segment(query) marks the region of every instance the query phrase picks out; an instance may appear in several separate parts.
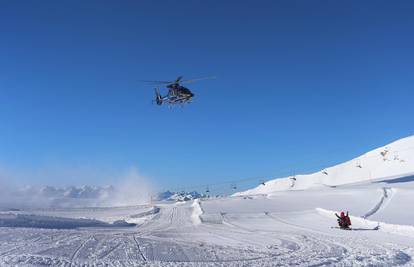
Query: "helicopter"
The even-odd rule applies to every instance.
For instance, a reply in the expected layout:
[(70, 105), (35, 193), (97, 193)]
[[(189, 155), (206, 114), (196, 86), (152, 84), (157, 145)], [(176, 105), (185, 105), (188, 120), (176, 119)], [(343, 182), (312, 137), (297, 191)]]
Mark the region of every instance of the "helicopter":
[(155, 88), (155, 100), (154, 100), (157, 105), (161, 105), (165, 103), (169, 104), (170, 106), (176, 104), (181, 104), (182, 105), (187, 103), (191, 103), (193, 96), (194, 98), (194, 93), (189, 89), (180, 84), (185, 84), (192, 83), (197, 81), (211, 79), (215, 79), (214, 76), (194, 79), (188, 80), (183, 80), (183, 76), (179, 76), (173, 81), (142, 81), (149, 83), (157, 85), (165, 85), (166, 89), (168, 89), (168, 93), (166, 95), (162, 96), (160, 92), (159, 87)]

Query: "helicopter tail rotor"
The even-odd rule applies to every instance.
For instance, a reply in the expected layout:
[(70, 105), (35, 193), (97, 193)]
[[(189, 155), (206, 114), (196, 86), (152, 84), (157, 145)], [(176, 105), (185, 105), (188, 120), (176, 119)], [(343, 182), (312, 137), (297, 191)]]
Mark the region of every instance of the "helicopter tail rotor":
[(156, 98), (155, 96), (155, 101), (157, 105), (162, 105), (163, 101), (163, 99), (158, 89), (159, 88), (155, 88), (155, 94)]

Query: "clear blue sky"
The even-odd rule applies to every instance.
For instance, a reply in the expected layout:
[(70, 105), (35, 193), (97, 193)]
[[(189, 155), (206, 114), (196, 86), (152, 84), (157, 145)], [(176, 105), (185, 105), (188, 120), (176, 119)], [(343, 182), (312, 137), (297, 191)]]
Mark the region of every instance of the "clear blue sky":
[[(414, 1), (195, 1), (46, 1), (0, 1), (0, 167), (14, 171), (43, 173), (42, 169), (63, 169), (86, 170), (87, 175), (39, 175), (27, 176), (25, 182), (49, 184), (103, 184), (116, 182), (115, 173), (133, 166), (164, 187), (177, 187), (181, 184), (204, 184), (256, 176), (277, 176), (283, 173), (306, 171), (343, 161), (373, 148), (414, 133)], [(179, 75), (189, 78), (215, 74), (218, 79), (191, 84), (196, 97), (194, 103), (183, 108), (170, 109), (152, 105), (153, 89), (137, 82), (142, 79), (172, 79)]]

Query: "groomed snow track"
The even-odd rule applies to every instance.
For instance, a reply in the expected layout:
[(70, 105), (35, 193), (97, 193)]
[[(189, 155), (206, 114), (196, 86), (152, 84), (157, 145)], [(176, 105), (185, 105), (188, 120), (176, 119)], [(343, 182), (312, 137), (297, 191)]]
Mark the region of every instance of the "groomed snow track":
[[(7, 266), (287, 266), (291, 265), (306, 266), (318, 266), (331, 265), (348, 266), (357, 264), (362, 265), (381, 265), (385, 266), (411, 263), (411, 257), (406, 248), (390, 244), (373, 243), (369, 239), (348, 233), (326, 232), (313, 227), (297, 223), (293, 217), (272, 213), (237, 214), (229, 213), (222, 213), (222, 223), (203, 223), (195, 226), (191, 220), (192, 210), (191, 203), (177, 205), (166, 205), (161, 207), (158, 214), (150, 221), (136, 228), (82, 229), (58, 229), (18, 228), (0, 227), (0, 266)], [(320, 219), (317, 214), (308, 211), (307, 217)]]

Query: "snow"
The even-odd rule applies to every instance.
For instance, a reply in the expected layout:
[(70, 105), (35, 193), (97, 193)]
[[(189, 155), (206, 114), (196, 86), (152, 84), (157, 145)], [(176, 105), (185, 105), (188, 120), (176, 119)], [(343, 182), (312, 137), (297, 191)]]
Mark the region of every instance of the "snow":
[[(378, 230), (382, 232), (395, 234), (409, 237), (414, 239), (414, 226), (408, 225), (397, 225), (391, 224), (375, 221), (368, 220), (360, 217), (350, 216), (353, 225), (352, 230)], [(327, 217), (331, 219), (336, 219), (335, 213), (340, 213), (337, 211), (331, 211), (320, 208), (317, 208), (316, 211), (322, 215)]]
[(314, 187), (328, 186), (335, 186), (367, 181), (377, 179), (389, 179), (414, 175), (414, 135), (406, 138), (401, 139), (383, 147), (378, 148), (349, 161), (320, 171), (312, 174), (281, 178), (265, 182), (265, 185), (260, 185), (253, 189), (237, 193), (234, 195), (244, 195), (267, 194), (278, 191), (297, 190), (302, 190)]
[(162, 201), (188, 201), (190, 200), (199, 198), (204, 197), (204, 196), (196, 191), (188, 192), (174, 192), (166, 191), (161, 193), (160, 193), (156, 196), (155, 200)]
[[(326, 169), (328, 174), (318, 173), (310, 175), (298, 176), (292, 189), (292, 179), (281, 179), (268, 182), (263, 186), (229, 197), (172, 202), (161, 201), (151, 204), (114, 207), (36, 207), (17, 209), (4, 207), (0, 215), (0, 266), (187, 266), (339, 266), (414, 266), (414, 220), (411, 206), (414, 200), (413, 150), (407, 148), (413, 147), (414, 139), (410, 137), (388, 145), (386, 154), (384, 147), (365, 154), (359, 158), (364, 172), (370, 171), (371, 175), (364, 175), (360, 167), (355, 167), (354, 160)], [(334, 212), (349, 211), (351, 217), (353, 231), (338, 230)], [(398, 149), (398, 160), (394, 159), (394, 153)], [(47, 189), (48, 194), (54, 194), (54, 190)]]
[(195, 201), (194, 199), (192, 206), (191, 206), (193, 209), (191, 216), (191, 219), (194, 225), (198, 225), (201, 224), (201, 220), (200, 217), (203, 213), (203, 212), (199, 203), (199, 201), (197, 198)]
[(34, 228), (57, 229), (69, 229), (91, 227), (115, 227), (136, 226), (132, 223), (128, 223), (124, 220), (116, 220), (111, 224), (100, 221), (93, 219), (71, 218), (58, 217), (52, 216), (31, 215), (20, 214), (6, 213), (2, 213), (0, 216), (0, 227), (29, 227)]
[[(50, 209), (23, 211), (3, 212), (0, 221), (24, 215), (42, 219), (46, 216), (50, 223), (47, 228), (24, 221), (19, 225), (7, 225), (0, 228), (0, 266), (36, 266), (40, 265), (69, 266), (248, 266), (300, 265), (299, 266), (336, 264), (341, 266), (358, 265), (392, 265), (401, 264), (412, 265), (414, 241), (412, 226), (380, 222), (380, 231), (370, 230), (378, 224), (376, 220), (367, 220), (359, 217), (377, 205), (383, 193), (370, 185), (359, 185), (340, 189), (336, 188), (309, 191), (284, 192), (278, 196), (232, 197), (228, 198), (196, 200), (178, 203), (156, 203), (155, 207), (143, 206), (71, 209)], [(360, 231), (344, 231), (330, 228), (336, 225), (336, 220), (332, 212), (342, 210), (347, 195), (350, 201), (347, 206), (352, 216), (353, 226)], [(126, 220), (136, 218), (147, 218), (135, 226), (117, 225), (116, 220)], [(77, 227), (63, 227), (70, 222)], [(381, 207), (371, 217), (383, 211)], [(295, 209), (289, 210), (289, 201)], [(394, 195), (388, 206), (396, 199)]]

